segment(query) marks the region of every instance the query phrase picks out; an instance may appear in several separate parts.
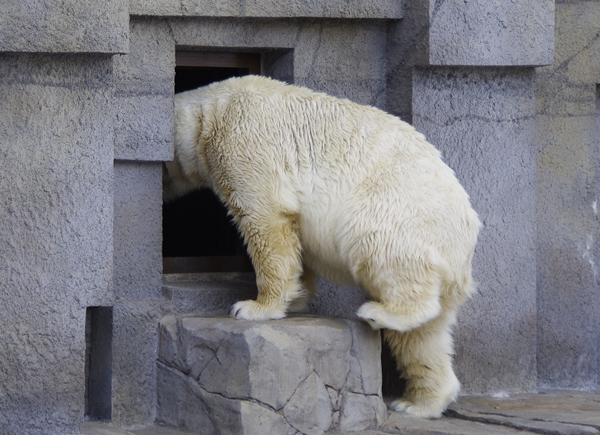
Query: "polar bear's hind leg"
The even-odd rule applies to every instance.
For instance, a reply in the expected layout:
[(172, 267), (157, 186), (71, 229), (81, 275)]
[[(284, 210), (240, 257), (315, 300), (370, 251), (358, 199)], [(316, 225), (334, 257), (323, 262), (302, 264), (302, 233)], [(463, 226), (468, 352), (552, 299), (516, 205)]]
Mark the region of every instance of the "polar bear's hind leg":
[(460, 384), (452, 369), (452, 339), (450, 329), (455, 317), (453, 312), (442, 314), (432, 321), (414, 330), (407, 332), (401, 332), (390, 330), (384, 332), (385, 338), (395, 355), (398, 367), (406, 381), (406, 390), (403, 397), (391, 403), (390, 408), (399, 411), (404, 411), (423, 418), (436, 418), (440, 417), (449, 404), (455, 400), (460, 389)]

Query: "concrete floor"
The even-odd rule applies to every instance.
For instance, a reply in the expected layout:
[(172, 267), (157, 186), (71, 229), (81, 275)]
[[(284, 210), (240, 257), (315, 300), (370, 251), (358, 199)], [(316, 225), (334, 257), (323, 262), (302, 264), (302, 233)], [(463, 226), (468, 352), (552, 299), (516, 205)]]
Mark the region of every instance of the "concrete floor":
[[(443, 418), (436, 420), (424, 420), (399, 412), (390, 412), (388, 418), (378, 430), (352, 432), (356, 435), (376, 435), (391, 434), (414, 435), (472, 435), (529, 434), (566, 435), (600, 434), (600, 391), (590, 392), (559, 390), (553, 390), (532, 394), (517, 394), (504, 397), (476, 396), (464, 396), (451, 406)], [(142, 429), (123, 431), (107, 423), (85, 422), (83, 435), (181, 435), (185, 433), (169, 428), (157, 426)], [(277, 434), (256, 434), (260, 435), (279, 435)]]

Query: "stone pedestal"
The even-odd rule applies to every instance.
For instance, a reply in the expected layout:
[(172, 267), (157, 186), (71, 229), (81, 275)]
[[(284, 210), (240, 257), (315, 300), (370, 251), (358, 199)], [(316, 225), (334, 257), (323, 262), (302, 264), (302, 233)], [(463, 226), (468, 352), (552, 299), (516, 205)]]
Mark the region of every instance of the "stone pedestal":
[(379, 427), (387, 414), (381, 395), (380, 334), (357, 321), (310, 316), (297, 317), (265, 322), (250, 322), (221, 317), (167, 317), (162, 320), (160, 330), (158, 373), (158, 422), (197, 433), (246, 434), (320, 434), (330, 431), (343, 433)]

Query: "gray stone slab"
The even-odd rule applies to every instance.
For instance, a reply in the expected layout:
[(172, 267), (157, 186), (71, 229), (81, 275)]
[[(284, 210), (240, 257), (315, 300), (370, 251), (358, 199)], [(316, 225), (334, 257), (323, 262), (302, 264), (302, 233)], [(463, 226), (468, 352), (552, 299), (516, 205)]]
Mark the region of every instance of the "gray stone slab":
[(544, 433), (575, 434), (600, 433), (600, 397), (597, 393), (554, 390), (534, 395), (512, 395), (504, 398), (482, 397), (461, 397), (459, 401), (450, 407), (450, 416), (512, 427)]
[(43, 0), (33, 0), (25, 2), (18, 0), (3, 0), (0, 4), (0, 52), (80, 53), (122, 53), (128, 51), (128, 0), (117, 0), (101, 2), (94, 1), (66, 0), (58, 2), (50, 2)]
[(151, 426), (139, 429), (130, 430), (126, 430), (107, 422), (87, 421), (83, 423), (82, 431), (82, 435), (183, 435), (190, 433), (163, 426)]
[[(444, 417), (436, 420), (427, 420), (399, 412), (392, 412), (377, 434), (383, 433), (409, 435), (517, 435), (530, 435), (533, 433), (528, 431), (515, 429), (494, 424), (487, 424), (478, 422)], [(372, 435), (367, 433), (363, 435)]]
[[(559, 435), (600, 433), (599, 417), (600, 395), (596, 392), (572, 391), (558, 391), (554, 390), (535, 394), (523, 394), (504, 397), (478, 396), (460, 397), (457, 403), (452, 404), (448, 413), (442, 418), (435, 420), (426, 420), (401, 412), (388, 412), (388, 417), (378, 430), (361, 430), (353, 432), (358, 435), (376, 435), (391, 434), (414, 435), (509, 435), (552, 434)], [(85, 423), (84, 428), (84, 435), (128, 435), (132, 434), (145, 435), (179, 435), (179, 432), (171, 432), (169, 428), (155, 426), (129, 432), (124, 432), (107, 424), (97, 424)], [(338, 428), (335, 433), (346, 433)], [(257, 434), (286, 432), (263, 432)]]
[[(381, 395), (380, 350), (380, 335), (360, 322), (311, 316), (299, 316), (267, 322), (250, 322), (220, 317), (182, 317), (166, 316), (161, 322), (159, 350), (158, 422), (195, 431), (217, 426), (223, 433), (297, 433), (317, 434), (339, 430), (345, 432), (374, 428), (383, 422), (386, 412)], [(266, 432), (260, 432), (257, 428), (271, 428)]]
[(324, 2), (317, 0), (280, 2), (273, 0), (228, 0), (224, 1), (206, 0), (187, 0), (176, 2), (165, 0), (129, 0), (129, 11), (132, 15), (155, 16), (200, 16), (235, 17), (252, 17), (256, 18), (273, 17), (296, 18), (300, 17), (323, 18), (345, 18), (398, 19), (402, 18), (402, 2), (387, 0), (380, 1), (372, 0), (353, 0), (349, 1), (335, 0)]

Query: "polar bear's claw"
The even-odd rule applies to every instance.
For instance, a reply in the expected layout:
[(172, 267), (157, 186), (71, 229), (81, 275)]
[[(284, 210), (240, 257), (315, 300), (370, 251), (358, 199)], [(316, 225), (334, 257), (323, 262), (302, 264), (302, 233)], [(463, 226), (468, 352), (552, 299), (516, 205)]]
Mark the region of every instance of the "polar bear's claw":
[(416, 404), (406, 400), (398, 399), (391, 403), (389, 407), (392, 410), (399, 411), (403, 411), (421, 418), (433, 419), (440, 418), (445, 408), (444, 406), (440, 406), (435, 404)]
[(271, 309), (253, 300), (248, 300), (244, 301), (241, 301), (234, 304), (230, 312), (230, 316), (238, 319), (258, 321), (265, 320), (271, 320), (284, 318), (287, 315), (283, 309)]
[(383, 313), (381, 309), (375, 304), (370, 302), (364, 304), (359, 308), (357, 312), (357, 316), (366, 321), (372, 329), (378, 330), (379, 329), (389, 327), (382, 321)]

